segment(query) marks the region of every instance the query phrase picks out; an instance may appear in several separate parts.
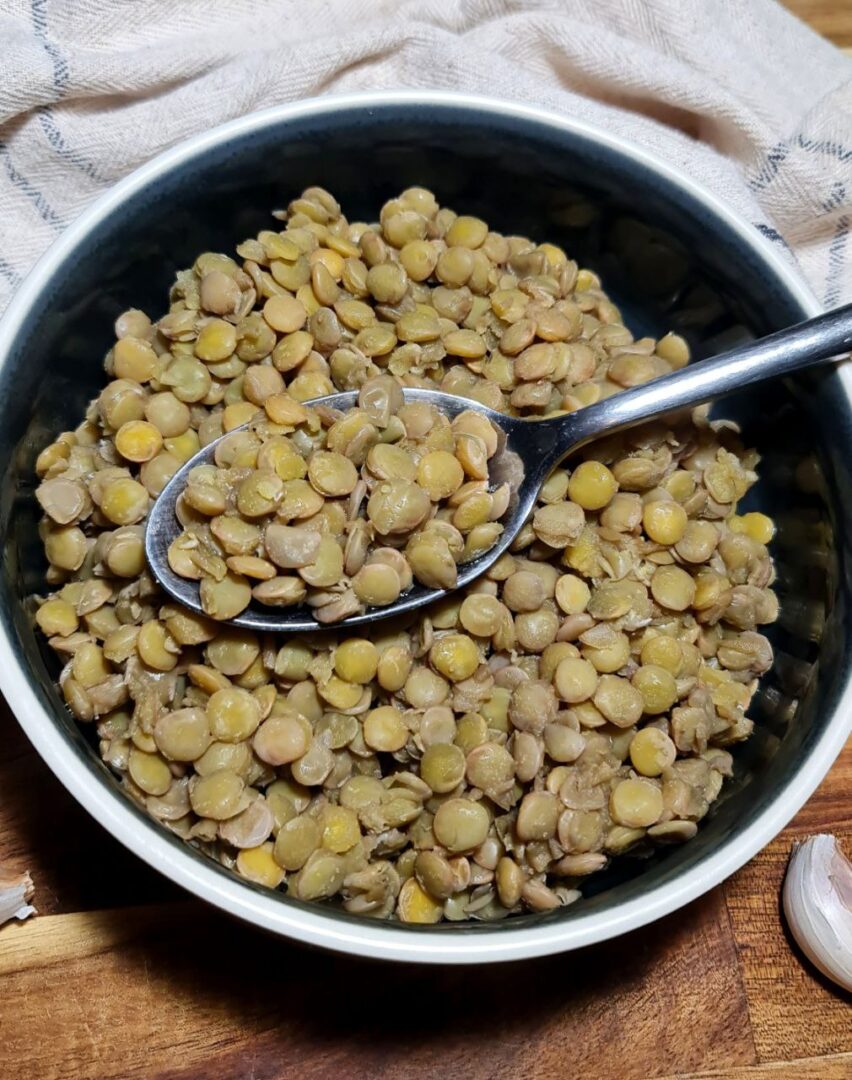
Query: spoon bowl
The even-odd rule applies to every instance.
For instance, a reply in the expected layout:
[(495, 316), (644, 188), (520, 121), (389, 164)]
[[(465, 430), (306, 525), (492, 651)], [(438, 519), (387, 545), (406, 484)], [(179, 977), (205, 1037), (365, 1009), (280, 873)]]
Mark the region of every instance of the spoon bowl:
[[(495, 487), (508, 483), (511, 491), (508, 509), (501, 521), (504, 531), (493, 546), (476, 558), (460, 565), (456, 588), (461, 588), (483, 574), (507, 549), (533, 508), (541, 483), (546, 476), (527, 457), (527, 448), (539, 447), (533, 431), (540, 423), (509, 417), (476, 401), (429, 389), (405, 388), (402, 393), (406, 403), (431, 404), (451, 419), (465, 411), (475, 411), (488, 418), (498, 431), (498, 449), (489, 461), (489, 473)], [(146, 534), (146, 554), (151, 572), (161, 587), (183, 606), (204, 615), (197, 583), (177, 575), (168, 564), (168, 548), (182, 530), (176, 514), (177, 501), (186, 486), (190, 472), (199, 465), (213, 464), (217, 447), (235, 433), (250, 427), (251, 421), (213, 441), (182, 466), (165, 487), (150, 512)], [(282, 610), (267, 608), (255, 601), (230, 623), (255, 631), (300, 632), (327, 630), (339, 625), (354, 626), (375, 622), (379, 618), (403, 615), (442, 598), (446, 591), (415, 584), (394, 603), (385, 608), (375, 608), (333, 624), (323, 624), (313, 618), (305, 605)], [(358, 391), (346, 391), (309, 400), (306, 405), (344, 411), (357, 405)]]

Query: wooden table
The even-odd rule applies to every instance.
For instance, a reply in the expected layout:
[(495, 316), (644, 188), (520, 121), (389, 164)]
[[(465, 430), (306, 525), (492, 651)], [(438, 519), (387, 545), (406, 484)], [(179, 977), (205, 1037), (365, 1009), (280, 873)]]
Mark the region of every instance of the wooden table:
[[(608, 944), (560, 957), (488, 969), (438, 970), (381, 966), (305, 950), (253, 932), (192, 899), (131, 856), (76, 805), (32, 750), (5, 706), (0, 701), (0, 862), (13, 869), (30, 869), (37, 887), (38, 918), (0, 930), (0, 1080), (132, 1080), (272, 1080), (276, 1078), (404, 1078), (637, 1080), (712, 1077), (722, 1080), (850, 1080), (852, 1076), (852, 1012), (849, 998), (829, 986), (791, 946), (779, 914), (779, 888), (793, 837), (816, 831), (835, 831), (852, 852), (852, 741), (822, 787), (787, 830), (730, 881), (671, 917)], [(842, 46), (852, 46), (852, 4), (847, 0), (796, 0), (787, 4)]]

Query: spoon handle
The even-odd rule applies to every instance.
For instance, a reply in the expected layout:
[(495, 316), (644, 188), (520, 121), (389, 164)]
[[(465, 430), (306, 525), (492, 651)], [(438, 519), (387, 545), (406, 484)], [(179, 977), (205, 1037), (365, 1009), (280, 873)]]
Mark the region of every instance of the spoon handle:
[(544, 422), (549, 431), (548, 446), (552, 448), (547, 466), (548, 470), (558, 464), (569, 451), (601, 435), (618, 431), (675, 410), (693, 407), (761, 381), (783, 376), (828, 360), (852, 349), (852, 308), (850, 304), (755, 341), (612, 396), (576, 412)]

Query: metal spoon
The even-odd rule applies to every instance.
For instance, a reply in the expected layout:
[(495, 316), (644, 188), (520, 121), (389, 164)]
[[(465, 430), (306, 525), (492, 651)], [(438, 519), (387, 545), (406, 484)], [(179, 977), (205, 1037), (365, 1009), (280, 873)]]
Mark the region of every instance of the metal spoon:
[[(430, 403), (451, 418), (468, 409), (486, 415), (501, 433), (498, 450), (489, 462), (490, 478), (495, 486), (508, 482), (512, 491), (509, 506), (501, 522), (505, 529), (494, 546), (474, 560), (460, 565), (456, 589), (463, 587), (485, 572), (508, 548), (533, 510), (541, 485), (553, 469), (573, 451), (595, 439), (680, 409), (690, 408), (761, 381), (783, 376), (835, 357), (852, 349), (852, 304), (615, 395), (576, 412), (542, 420), (519, 419), (503, 415), (475, 401), (428, 389), (404, 389), (405, 401)], [(148, 520), (145, 551), (152, 574), (166, 592), (185, 607), (202, 614), (197, 583), (175, 575), (167, 562), (168, 547), (182, 530), (175, 513), (176, 500), (185, 487), (190, 470), (213, 461), (217, 445), (231, 432), (203, 448), (175, 474), (155, 503)], [(244, 628), (263, 631), (305, 632), (362, 625), (408, 612), (440, 599), (447, 592), (415, 585), (392, 605), (367, 611), (330, 625), (317, 623), (306, 606), (280, 610), (253, 604), (230, 623)], [(357, 392), (350, 391), (315, 399), (307, 404), (344, 410), (356, 404)]]

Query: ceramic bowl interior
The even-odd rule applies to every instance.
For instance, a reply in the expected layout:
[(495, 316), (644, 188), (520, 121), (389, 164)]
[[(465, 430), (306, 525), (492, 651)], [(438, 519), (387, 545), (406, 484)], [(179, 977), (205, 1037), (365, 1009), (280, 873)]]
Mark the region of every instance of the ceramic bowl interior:
[[(276, 117), (202, 146), (187, 161), (156, 171), (75, 242), (73, 254), (59, 261), (15, 330), (0, 370), (0, 455), (7, 465), (2, 481), (0, 617), (30, 686), (74, 755), (84, 761), (93, 785), (105, 785), (124, 801), (115, 779), (99, 760), (90, 731), (76, 726), (54, 685), (58, 664), (32, 626), (32, 594), (42, 589), (45, 566), (38, 537), (33, 467), (35, 453), (59, 431), (75, 425), (104, 380), (102, 365), (116, 314), (132, 305), (157, 315), (176, 272), (203, 250), (231, 251), (235, 243), (272, 224), (269, 214), (311, 183), (326, 186), (339, 198), (350, 220), (374, 220), (382, 202), (410, 184), (428, 185), (442, 204), (483, 217), (497, 230), (556, 242), (583, 265), (597, 270), (636, 336), (675, 330), (688, 338), (698, 359), (732, 344), (789, 325), (808, 315), (806, 300), (777, 269), (757, 240), (656, 169), (587, 133), (466, 102), (405, 100), (365, 106), (357, 102)], [(764, 386), (718, 405), (715, 414), (737, 419), (763, 456), (760, 482), (749, 501), (775, 516), (780, 620), (770, 631), (778, 661), (763, 681), (752, 714), (757, 722), (753, 738), (735, 750), (735, 774), (693, 841), (644, 859), (622, 858), (587, 884), (585, 901), (565, 910), (485, 926), (420, 928), (397, 932), (435, 935), (499, 934), (596, 918), (693, 874), (780, 800), (796, 801), (796, 772), (829, 729), (848, 674), (847, 546), (850, 535), (850, 408), (845, 384), (835, 372), (824, 372), (786, 385)], [(183, 849), (182, 858), (214, 865), (133, 808), (141, 831), (157, 830)], [(351, 917), (324, 908), (327, 920), (353, 922)]]

